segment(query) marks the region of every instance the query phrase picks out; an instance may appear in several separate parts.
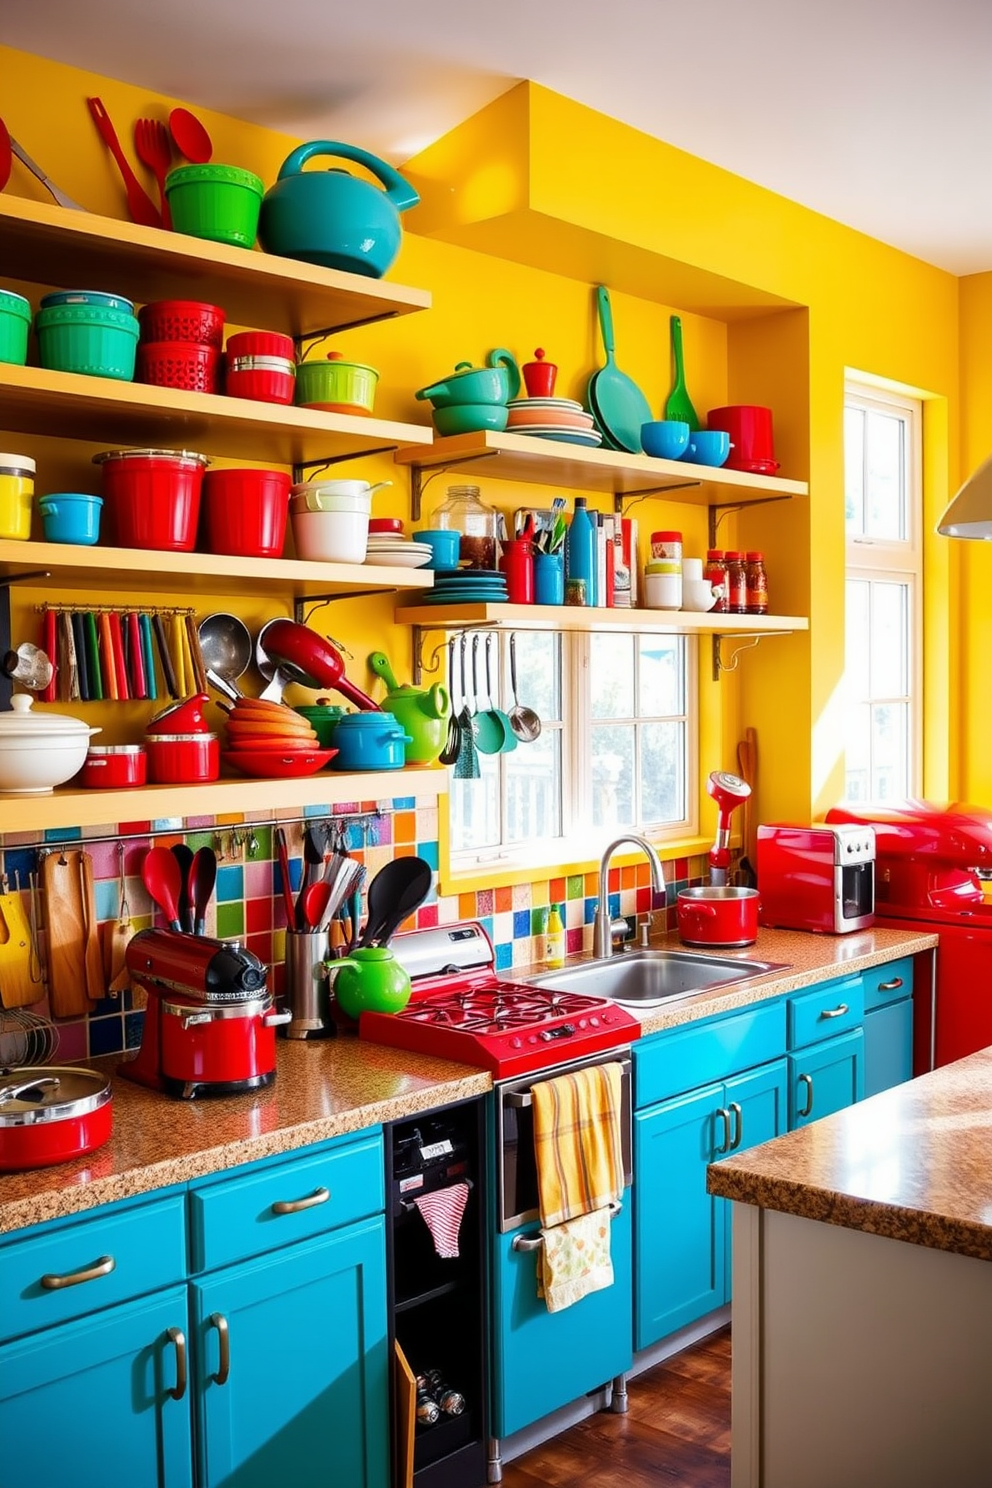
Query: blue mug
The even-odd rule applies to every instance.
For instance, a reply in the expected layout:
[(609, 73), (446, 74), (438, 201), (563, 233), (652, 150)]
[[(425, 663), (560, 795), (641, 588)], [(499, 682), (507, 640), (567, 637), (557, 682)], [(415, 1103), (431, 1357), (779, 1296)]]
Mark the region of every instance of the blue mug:
[(564, 551), (560, 550), (553, 553), (535, 552), (533, 561), (534, 567), (534, 599), (536, 604), (553, 605), (561, 605), (564, 601)]
[(43, 519), (45, 541), (79, 545), (95, 545), (99, 538), (100, 517), (103, 499), (95, 495), (69, 492), (46, 495), (39, 498), (37, 504)]
[(413, 540), (431, 546), (433, 557), (427, 567), (431, 570), (452, 570), (457, 568), (460, 550), (460, 533), (457, 529), (418, 530), (412, 533)]

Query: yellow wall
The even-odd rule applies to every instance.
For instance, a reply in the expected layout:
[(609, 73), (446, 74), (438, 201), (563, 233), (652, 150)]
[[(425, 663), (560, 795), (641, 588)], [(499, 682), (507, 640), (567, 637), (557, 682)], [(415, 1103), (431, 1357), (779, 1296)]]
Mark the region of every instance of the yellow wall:
[[(928, 401), (927, 504), (935, 519), (961, 471), (992, 439), (979, 366), (987, 344), (992, 275), (964, 282), (533, 84), (521, 84), (408, 164), (425, 203), (407, 217), (404, 248), (389, 277), (433, 292), (432, 311), (342, 335), (336, 344), (382, 370), (376, 413), (426, 423), (412, 392), (466, 357), (478, 363), (492, 346), (508, 346), (523, 360), (540, 344), (561, 367), (558, 392), (579, 397), (602, 358), (590, 285), (611, 285), (620, 361), (659, 412), (670, 388), (669, 315), (683, 316), (689, 390), (699, 411), (729, 401), (769, 402), (774, 408), (781, 474), (810, 479), (811, 499), (758, 507), (722, 522), (719, 542), (766, 548), (775, 610), (810, 614), (810, 634), (766, 640), (716, 685), (709, 680), (709, 651), (701, 647), (702, 769), (735, 767), (735, 743), (746, 726), (757, 728), (762, 765), (758, 817), (802, 819), (841, 795), (837, 696), (843, 667), (842, 605), (844, 556), (841, 435), (844, 377), (852, 369), (923, 392)], [(99, 92), (125, 141), (134, 118), (163, 118), (176, 100), (1, 48), (5, 120), (11, 132), (65, 189), (93, 211), (124, 218), (123, 190), (86, 110), (85, 96)], [(930, 537), (927, 546), (927, 790), (935, 796), (964, 784), (975, 793), (992, 785), (978, 748), (990, 705), (977, 699), (978, 654), (956, 639), (971, 629), (990, 554), (949, 553), (968, 546)], [(348, 668), (360, 685), (372, 683), (361, 662), (370, 646), (384, 644), (399, 673), (410, 669), (409, 633), (391, 625), (392, 601), (382, 598), (332, 607), (324, 624), (360, 658)], [(215, 140), (215, 158), (254, 169), (269, 183), (295, 140), (199, 109)], [(651, 499), (633, 510), (644, 533), (661, 524), (682, 527), (689, 553), (705, 550), (705, 512)], [(409, 514), (406, 478), (384, 457), (345, 470), (397, 482), (376, 498), (376, 513)], [(477, 471), (484, 497), (509, 511), (549, 493), (493, 481)], [(16, 162), (9, 191), (42, 200), (45, 192)], [(79, 466), (91, 450), (46, 452), (52, 475), (68, 453)], [(426, 513), (444, 495), (442, 475), (427, 488)], [(712, 809), (703, 798), (701, 830), (712, 830)]]
[[(955, 721), (960, 736), (959, 755), (951, 785), (952, 793), (962, 799), (987, 803), (992, 797), (992, 688), (989, 681), (992, 670), (992, 543), (960, 542), (953, 545), (955, 550), (952, 571), (961, 622), (957, 632), (958, 686), (955, 697)], [(962, 424), (960, 475), (963, 481), (992, 451), (992, 272), (965, 277), (960, 281)]]

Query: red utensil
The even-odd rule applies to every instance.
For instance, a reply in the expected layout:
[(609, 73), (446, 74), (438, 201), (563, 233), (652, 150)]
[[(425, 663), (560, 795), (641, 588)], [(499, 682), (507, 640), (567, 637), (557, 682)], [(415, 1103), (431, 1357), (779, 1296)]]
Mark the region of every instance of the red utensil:
[(169, 128), (174, 144), (187, 161), (196, 164), (208, 163), (212, 156), (212, 142), (206, 129), (196, 117), (186, 109), (176, 108), (170, 113)]
[(178, 931), (182, 930), (178, 907), (183, 885), (180, 864), (166, 847), (153, 847), (146, 853), (141, 870), (143, 882), (151, 897), (164, 913), (171, 929)]
[(300, 896), (300, 917), (303, 923), (297, 928), (313, 930), (318, 928), (324, 912), (330, 900), (331, 885), (322, 879), (305, 887)]
[(101, 138), (110, 150), (118, 166), (125, 185), (128, 208), (133, 221), (145, 226), (162, 227), (162, 220), (159, 211), (138, 180), (125, 156), (112, 123), (101, 100), (97, 98), (87, 98), (88, 106)]
[(137, 156), (153, 173), (158, 184), (162, 224), (167, 230), (172, 228), (171, 215), (165, 191), (165, 179), (171, 167), (171, 145), (168, 130), (160, 121), (144, 118), (136, 120), (134, 127), (134, 143)]
[(9, 179), (12, 165), (12, 153), (9, 133), (4, 123), (0, 119), (0, 190), (4, 189)]

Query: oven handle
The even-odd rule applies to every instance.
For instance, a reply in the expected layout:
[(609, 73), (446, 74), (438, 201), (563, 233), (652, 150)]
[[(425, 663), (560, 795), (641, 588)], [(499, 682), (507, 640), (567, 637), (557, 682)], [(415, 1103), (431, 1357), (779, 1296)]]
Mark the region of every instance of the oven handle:
[[(533, 1252), (541, 1248), (544, 1243), (543, 1235), (539, 1233), (532, 1233), (528, 1235), (517, 1235), (511, 1243), (511, 1250), (520, 1253), (526, 1253)], [(622, 1211), (623, 1206), (621, 1201), (611, 1201), (609, 1208), (609, 1216), (612, 1222)]]
[[(530, 1090), (522, 1091), (509, 1090), (504, 1094), (503, 1101), (505, 1105), (514, 1108), (530, 1108), (533, 1103), (533, 1098)], [(616, 1061), (605, 1060), (601, 1063), (619, 1063), (625, 1076), (629, 1075), (633, 1062), (628, 1058)], [(542, 1079), (553, 1078), (553, 1070), (546, 1075), (542, 1076)]]

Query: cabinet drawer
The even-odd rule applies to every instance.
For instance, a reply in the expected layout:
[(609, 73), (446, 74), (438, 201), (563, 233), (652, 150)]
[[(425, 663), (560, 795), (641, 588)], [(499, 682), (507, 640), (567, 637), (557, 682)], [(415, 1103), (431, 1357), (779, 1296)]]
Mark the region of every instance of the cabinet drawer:
[(865, 1010), (875, 1008), (911, 995), (913, 991), (914, 970), (912, 957), (904, 957), (899, 960), (874, 967), (862, 974)]
[(380, 1134), (269, 1166), (256, 1172), (192, 1187), (190, 1194), (190, 1226), (192, 1266), (195, 1271), (211, 1270), (307, 1238), (384, 1209), (383, 1143)]
[(788, 1029), (790, 1049), (800, 1048), (843, 1033), (860, 1026), (863, 1018), (864, 1000), (862, 981), (860, 976), (834, 981), (788, 999)]
[(39, 1228), (0, 1247), (0, 1338), (7, 1339), (90, 1313), (182, 1280), (186, 1270), (184, 1193), (178, 1193), (164, 1199), (118, 1210), (114, 1205), (96, 1215), (77, 1219), (51, 1230)]
[(640, 1108), (698, 1086), (720, 1080), (783, 1055), (786, 1048), (786, 1017), (784, 1000), (756, 1005), (723, 1018), (707, 1019), (635, 1044), (635, 1105)]

